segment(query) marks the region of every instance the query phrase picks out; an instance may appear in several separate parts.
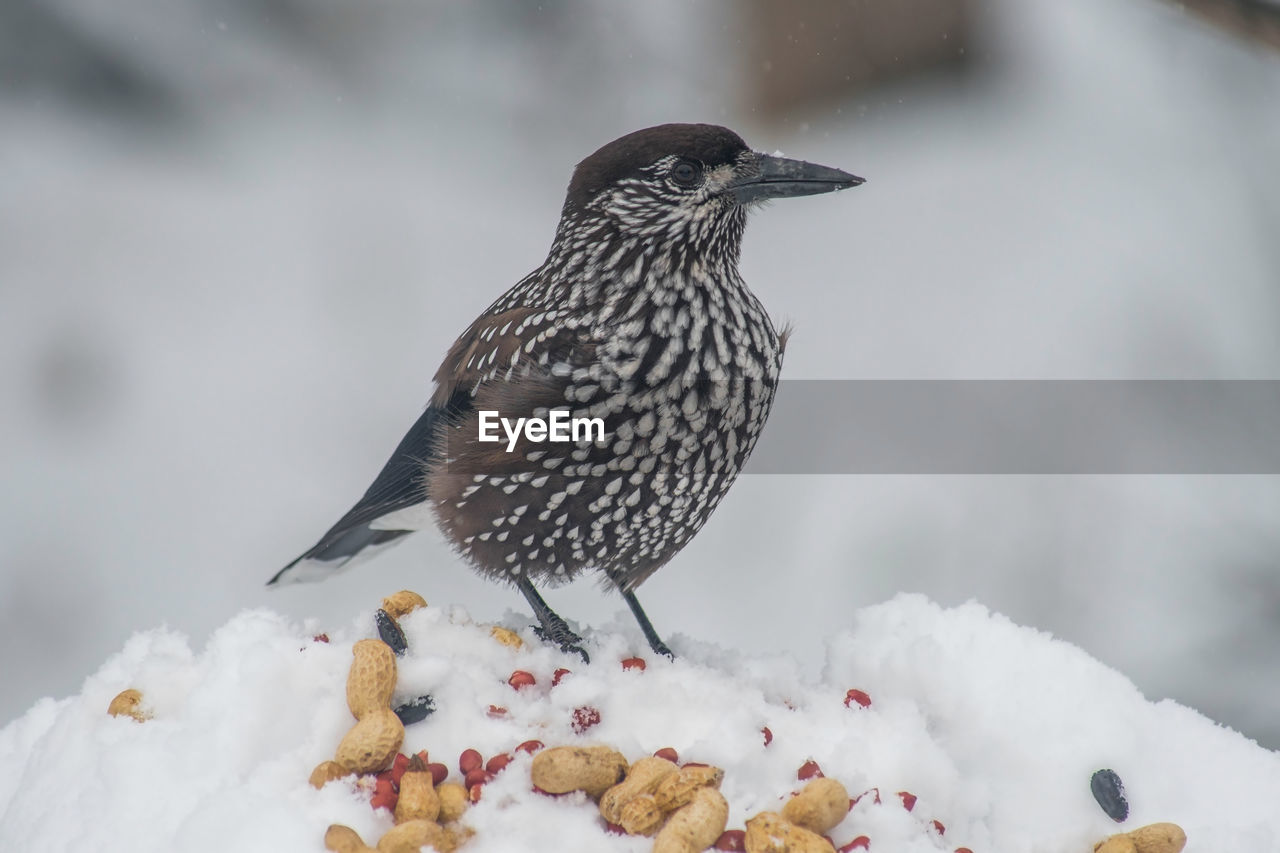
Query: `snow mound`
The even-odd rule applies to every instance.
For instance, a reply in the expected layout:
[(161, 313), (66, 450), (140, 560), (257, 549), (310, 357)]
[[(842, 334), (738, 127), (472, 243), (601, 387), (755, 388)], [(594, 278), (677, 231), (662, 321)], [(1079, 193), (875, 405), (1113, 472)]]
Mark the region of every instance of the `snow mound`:
[[(831, 639), (820, 678), (805, 678), (790, 657), (750, 657), (677, 636), (675, 663), (651, 655), (636, 630), (618, 623), (589, 634), (591, 666), (543, 645), (515, 613), (503, 620), (527, 641), (520, 650), (501, 645), (459, 608), (427, 607), (401, 619), (411, 650), (400, 663), (397, 702), (430, 692), (439, 711), (407, 729), (403, 753), (423, 750), (456, 772), (459, 753), (470, 747), (489, 757), (535, 737), (549, 745), (603, 742), (635, 759), (670, 746), (684, 759), (721, 766), (732, 828), (798, 789), (797, 768), (810, 758), (855, 794), (875, 787), (831, 834), (838, 847), (863, 834), (880, 851), (1079, 851), (1118, 829), (1090, 797), (1090, 775), (1107, 766), (1121, 775), (1132, 811), (1125, 828), (1167, 819), (1185, 827), (1191, 849), (1280, 849), (1280, 757), (1174, 702), (1147, 702), (1127, 680), (1076, 648), (971, 604), (945, 610), (919, 596), (905, 595), (855, 614), (852, 629)], [(329, 757), (352, 722), (344, 698), (353, 641), (374, 634), (371, 608), (325, 643), (312, 638), (324, 626), (294, 624), (266, 610), (243, 612), (217, 631), (199, 654), (178, 634), (161, 628), (136, 634), (71, 699), (42, 700), (0, 732), (0, 851), (60, 851), (320, 851), (328, 823), (350, 824), (372, 844), (392, 824), (388, 813), (371, 809), (367, 793), (342, 780), (315, 791), (306, 781), (313, 767)], [(581, 794), (555, 799), (531, 791), (528, 755), (521, 754), (485, 788), (466, 820), (477, 832), (466, 851), (648, 851), (652, 841), (606, 834), (593, 804)], [(155, 717), (143, 723), (105, 713), (111, 698), (127, 686), (141, 690)], [(575, 733), (574, 711), (588, 706), (599, 711), (599, 724)], [(533, 673), (538, 683), (517, 691), (506, 682), (516, 668)], [(845, 703), (851, 687), (867, 692), (872, 704)], [(623, 669), (620, 660), (644, 656), (648, 668)], [(918, 798), (909, 812), (898, 791)], [(571, 670), (553, 687), (553, 672)]]

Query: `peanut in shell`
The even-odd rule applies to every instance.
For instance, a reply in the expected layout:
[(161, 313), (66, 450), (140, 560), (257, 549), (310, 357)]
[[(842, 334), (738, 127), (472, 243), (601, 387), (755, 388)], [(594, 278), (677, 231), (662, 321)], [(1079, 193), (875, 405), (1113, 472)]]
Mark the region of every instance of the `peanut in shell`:
[(413, 820), (422, 820), (435, 821), (439, 818), (441, 802), (433, 784), (431, 773), (425, 770), (408, 770), (401, 776), (398, 796), (394, 812), (394, 820), (398, 824)]
[(606, 746), (585, 747), (563, 746), (544, 749), (535, 754), (531, 767), (531, 776), (534, 785), (547, 793), (558, 794), (581, 789), (593, 798), (598, 798), (624, 778), (629, 765), (622, 754)]
[(1186, 836), (1184, 830), (1175, 823), (1163, 822), (1144, 826), (1125, 833), (1114, 835), (1095, 846), (1095, 853), (1130, 853), (1130, 849), (1125, 842), (1131, 843), (1133, 853), (1180, 853), (1186, 844)]
[(352, 828), (339, 824), (332, 824), (327, 829), (324, 840), (325, 848), (336, 853), (375, 853)]
[(765, 811), (758, 814), (746, 822), (746, 830), (744, 844), (747, 853), (834, 853), (834, 846), (820, 835), (785, 820), (780, 814)]
[(687, 766), (680, 769), (678, 774), (666, 776), (655, 788), (654, 793), (658, 806), (665, 812), (673, 811), (691, 802), (697, 790), (706, 787), (718, 788), (723, 778), (724, 772), (720, 768), (708, 766)]
[(395, 657), (390, 647), (380, 640), (363, 639), (353, 645), (353, 658), (346, 685), (347, 702), (352, 715), (358, 720), (373, 711), (389, 708), (397, 677)]
[(631, 835), (652, 835), (660, 829), (666, 817), (665, 813), (658, 807), (652, 794), (641, 794), (628, 800), (619, 810), (619, 819), (615, 822), (623, 828), (625, 832)]
[(352, 771), (335, 761), (330, 760), (320, 763), (311, 773), (309, 782), (313, 788), (320, 789), (329, 782), (352, 774)]
[(377, 847), (378, 853), (420, 853), (420, 848), (429, 845), (441, 853), (450, 853), (454, 848), (451, 838), (439, 824), (426, 820), (411, 820), (397, 825), (385, 833), (379, 841)]
[(129, 688), (122, 691), (111, 700), (108, 709), (109, 716), (127, 716), (139, 722), (151, 719), (152, 714), (143, 707), (143, 696), (140, 690)]
[(655, 757), (646, 757), (638, 760), (630, 767), (624, 780), (606, 791), (600, 799), (599, 809), (602, 816), (607, 822), (621, 825), (621, 810), (631, 800), (643, 794), (651, 794), (663, 780), (678, 773), (679, 769), (676, 764), (666, 759)]
[(794, 797), (783, 806), (781, 816), (789, 822), (823, 836), (841, 822), (848, 813), (850, 797), (846, 788), (837, 780), (827, 777), (813, 779)]
[(724, 831), (728, 820), (728, 803), (716, 787), (702, 786), (695, 791), (690, 802), (670, 815), (655, 839), (653, 853), (699, 853), (714, 844)]
[(465, 812), (469, 804), (468, 793), (463, 785), (453, 782), (445, 782), (435, 788), (439, 801), (438, 822), (447, 823), (460, 819)]
[(340, 743), (335, 754), (335, 761), (350, 771), (357, 773), (375, 773), (388, 767), (401, 746), (404, 736), (404, 725), (390, 708), (385, 707), (366, 714), (349, 730)]
[(416, 609), (428, 606), (426, 600), (418, 593), (408, 590), (402, 590), (382, 599), (382, 609), (392, 618), (397, 620)]

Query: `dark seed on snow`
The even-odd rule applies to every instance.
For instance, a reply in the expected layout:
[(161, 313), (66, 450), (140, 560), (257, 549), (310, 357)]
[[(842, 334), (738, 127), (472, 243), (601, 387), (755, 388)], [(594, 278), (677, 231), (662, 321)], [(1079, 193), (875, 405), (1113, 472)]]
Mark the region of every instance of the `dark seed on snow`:
[(1093, 796), (1105, 813), (1116, 822), (1122, 822), (1128, 817), (1129, 807), (1124, 795), (1124, 786), (1119, 776), (1112, 769), (1101, 769), (1094, 773), (1091, 779), (1090, 786)]
[(380, 639), (390, 647), (396, 656), (403, 656), (408, 649), (407, 640), (397, 622), (384, 609), (378, 609), (375, 614), (375, 620)]
[(424, 719), (436, 710), (433, 699), (430, 695), (423, 695), (395, 708), (394, 712), (403, 725), (407, 726), (420, 721)]

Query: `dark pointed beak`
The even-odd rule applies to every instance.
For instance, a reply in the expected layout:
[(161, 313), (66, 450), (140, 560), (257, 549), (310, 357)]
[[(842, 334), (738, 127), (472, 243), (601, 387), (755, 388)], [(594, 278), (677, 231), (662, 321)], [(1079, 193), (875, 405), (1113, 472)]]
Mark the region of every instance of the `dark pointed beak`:
[(773, 198), (795, 197), (843, 190), (864, 183), (864, 179), (837, 169), (807, 162), (760, 154), (756, 154), (756, 169), (752, 170), (745, 164), (739, 168), (746, 173), (731, 183), (726, 190), (740, 203), (744, 203)]

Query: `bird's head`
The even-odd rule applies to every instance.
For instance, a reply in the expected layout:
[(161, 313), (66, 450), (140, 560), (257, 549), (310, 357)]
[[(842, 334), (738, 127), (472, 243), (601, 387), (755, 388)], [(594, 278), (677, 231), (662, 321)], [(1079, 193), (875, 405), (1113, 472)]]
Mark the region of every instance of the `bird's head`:
[(765, 200), (829, 192), (856, 186), (864, 180), (841, 170), (752, 151), (738, 135), (724, 127), (704, 124), (666, 124), (633, 132), (607, 144), (578, 164), (570, 183), (562, 214), (562, 228), (591, 228), (605, 223), (619, 235), (657, 241), (681, 241), (728, 236), (736, 245), (748, 206)]

